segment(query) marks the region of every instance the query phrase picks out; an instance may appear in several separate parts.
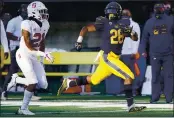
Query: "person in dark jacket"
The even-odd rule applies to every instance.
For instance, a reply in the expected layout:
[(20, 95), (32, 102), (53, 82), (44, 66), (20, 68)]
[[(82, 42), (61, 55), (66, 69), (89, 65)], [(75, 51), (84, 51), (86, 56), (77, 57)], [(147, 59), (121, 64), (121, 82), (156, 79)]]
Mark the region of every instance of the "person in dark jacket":
[(140, 45), (140, 51), (143, 56), (147, 55), (146, 54), (146, 49), (147, 43), (149, 43), (149, 47), (150, 61), (152, 68), (152, 90), (151, 103), (158, 101), (160, 97), (161, 92), (162, 91), (158, 89), (161, 88), (160, 83), (160, 77), (161, 69), (163, 69), (164, 73), (164, 94), (166, 98), (166, 102), (168, 103), (172, 102), (173, 84), (173, 54), (174, 32), (174, 22), (172, 17), (168, 16), (165, 12), (164, 4), (155, 4), (154, 9), (154, 13), (153, 17), (148, 20), (145, 25), (144, 28)]

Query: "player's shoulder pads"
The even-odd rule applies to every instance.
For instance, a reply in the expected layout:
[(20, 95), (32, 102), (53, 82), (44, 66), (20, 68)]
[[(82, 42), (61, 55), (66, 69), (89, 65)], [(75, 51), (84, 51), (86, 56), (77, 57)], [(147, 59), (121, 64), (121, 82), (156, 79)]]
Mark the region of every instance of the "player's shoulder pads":
[(100, 16), (96, 18), (96, 22), (94, 23), (100, 24), (104, 24), (107, 20), (107, 18), (102, 16)]

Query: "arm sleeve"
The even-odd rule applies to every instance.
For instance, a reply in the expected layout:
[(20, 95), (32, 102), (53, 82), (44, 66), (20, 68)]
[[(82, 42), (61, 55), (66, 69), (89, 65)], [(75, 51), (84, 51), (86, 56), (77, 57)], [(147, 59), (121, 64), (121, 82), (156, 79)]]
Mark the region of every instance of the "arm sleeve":
[(139, 24), (138, 23), (134, 23), (133, 26), (133, 30), (137, 33), (138, 37), (138, 40), (137, 41), (133, 41), (133, 52), (134, 54), (137, 53), (140, 41), (140, 37), (141, 33)]
[(15, 29), (15, 24), (13, 19), (8, 22), (6, 32), (14, 33)]
[(150, 34), (149, 33), (148, 26), (149, 28), (149, 24), (147, 21), (146, 23), (143, 30), (142, 37), (142, 38), (140, 42), (140, 50), (139, 48), (140, 53), (142, 53), (146, 52), (147, 42), (148, 44)]
[(4, 27), (4, 25), (2, 21), (0, 22), (1, 24), (1, 42), (4, 49), (4, 52), (9, 52), (8, 43), (7, 37), (6, 34)]
[(98, 17), (97, 17), (95, 22), (94, 25), (97, 31), (103, 31), (104, 29), (104, 24), (107, 19), (105, 17), (101, 16), (100, 16)]

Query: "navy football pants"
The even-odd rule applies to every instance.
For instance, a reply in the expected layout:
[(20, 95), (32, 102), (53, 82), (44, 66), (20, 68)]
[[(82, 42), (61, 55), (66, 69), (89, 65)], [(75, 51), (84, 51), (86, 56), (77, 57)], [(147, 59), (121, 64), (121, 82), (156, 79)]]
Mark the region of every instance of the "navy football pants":
[(152, 75), (152, 93), (151, 100), (152, 102), (157, 101), (160, 97), (161, 92), (162, 88), (161, 83), (161, 69), (163, 69), (163, 83), (164, 81), (163, 91), (166, 98), (166, 102), (170, 102), (172, 101), (173, 87), (173, 70), (174, 72), (173, 65), (173, 55), (167, 55), (165, 56), (151, 56)]

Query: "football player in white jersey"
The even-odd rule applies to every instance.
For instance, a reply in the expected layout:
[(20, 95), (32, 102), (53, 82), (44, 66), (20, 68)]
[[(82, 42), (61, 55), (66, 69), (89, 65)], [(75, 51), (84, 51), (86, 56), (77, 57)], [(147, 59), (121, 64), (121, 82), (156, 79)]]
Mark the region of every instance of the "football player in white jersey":
[(30, 3), (27, 8), (28, 18), (29, 19), (22, 21), (21, 25), (22, 35), (19, 48), (16, 53), (16, 60), (25, 77), (26, 78), (22, 78), (18, 77), (14, 80), (14, 78), (10, 81), (11, 85), (14, 84), (18, 83), (27, 85), (27, 87), (24, 92), (24, 95), (23, 102), (17, 113), (19, 114), (28, 115), (35, 115), (35, 114), (28, 110), (28, 106), (34, 91), (36, 88), (41, 88), (46, 89), (48, 85), (44, 68), (41, 62), (38, 61), (37, 58), (39, 56), (44, 58), (51, 63), (53, 63), (53, 58), (50, 53), (46, 53), (44, 52), (45, 48), (45, 44), (44, 43), (45, 37), (49, 29), (48, 16), (48, 11), (46, 7), (42, 2), (37, 1)]

